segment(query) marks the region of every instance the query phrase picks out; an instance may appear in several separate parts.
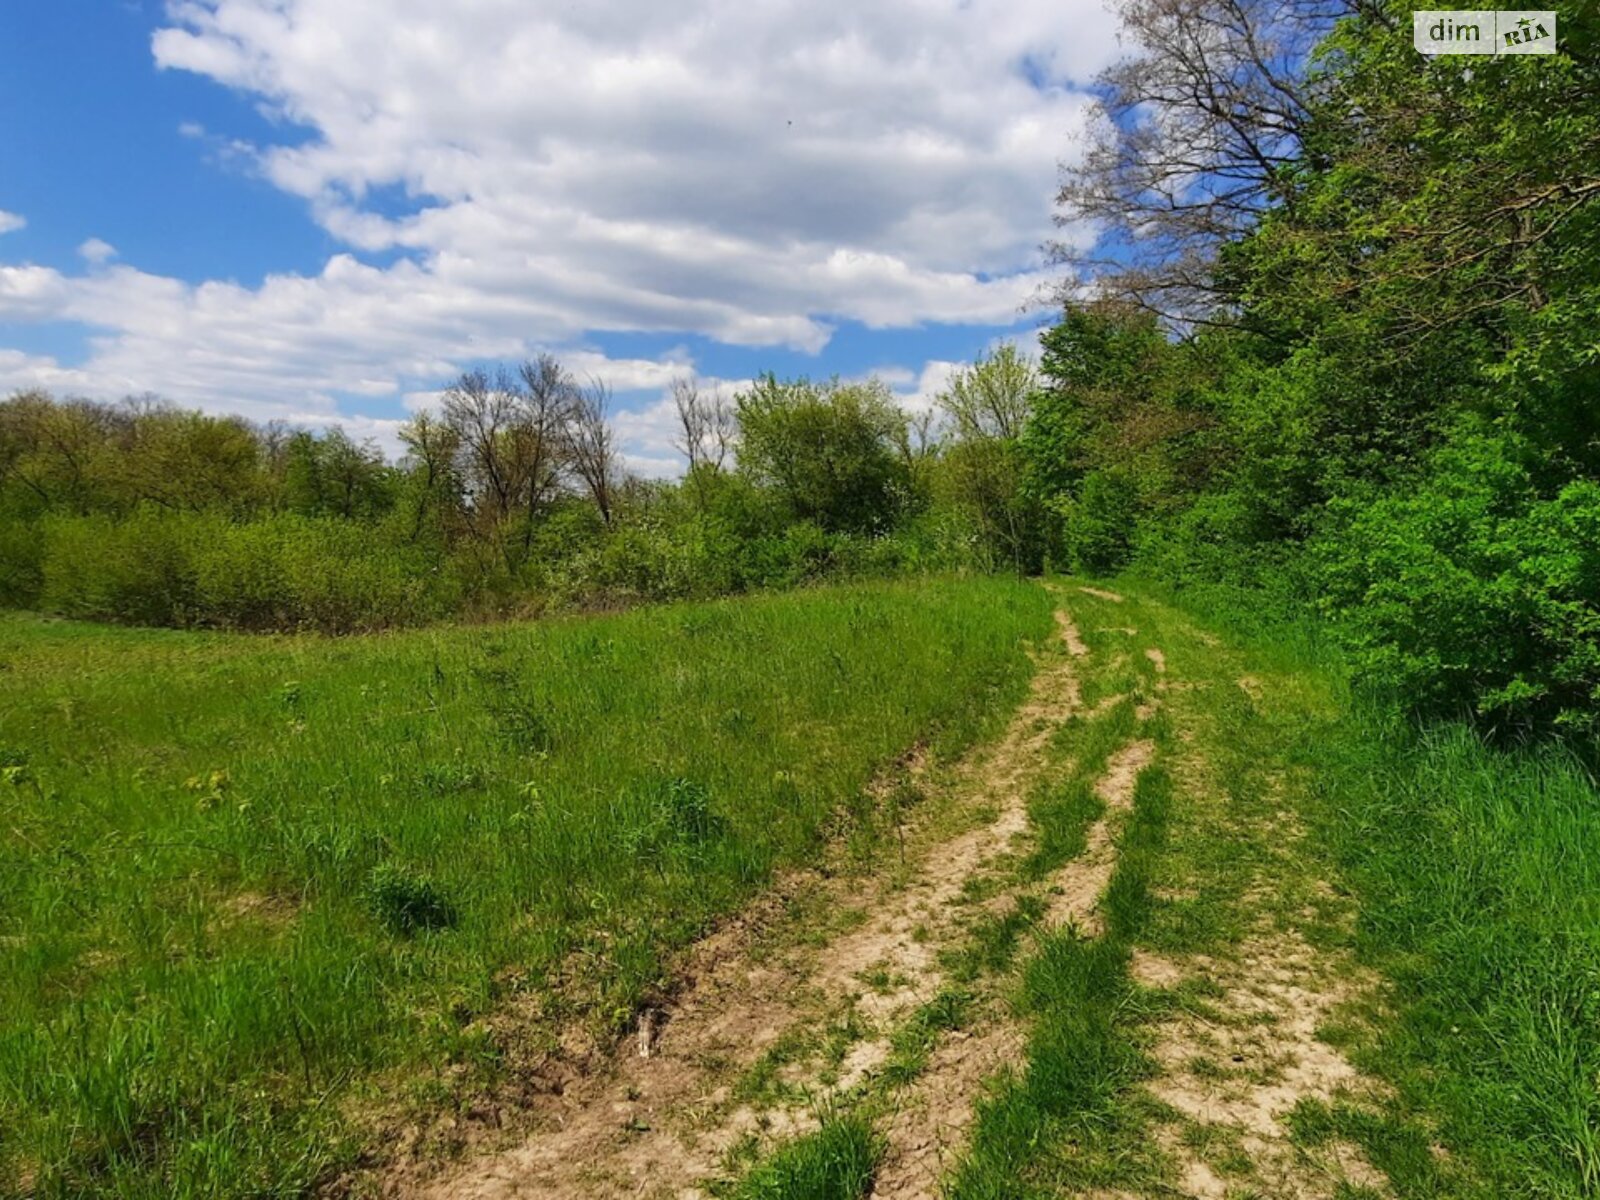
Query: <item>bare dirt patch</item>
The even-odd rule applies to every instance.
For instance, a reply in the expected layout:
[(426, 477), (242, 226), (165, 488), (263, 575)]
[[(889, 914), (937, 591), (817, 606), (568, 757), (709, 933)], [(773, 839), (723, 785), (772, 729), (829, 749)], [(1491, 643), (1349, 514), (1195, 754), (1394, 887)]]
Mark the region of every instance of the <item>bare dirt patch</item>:
[(954, 1033), (937, 1047), (926, 1069), (901, 1097), (885, 1129), (887, 1148), (871, 1193), (878, 1200), (936, 1200), (941, 1195), (940, 1182), (966, 1141), (975, 1113), (975, 1102), (985, 1083), (1005, 1068), (1018, 1064), (1024, 1056), (1024, 1039), (1012, 1024), (1000, 1021), (975, 1034)]
[[(1146, 985), (1171, 988), (1196, 977), (1221, 990), (1221, 998), (1195, 1007), (1160, 1027), (1152, 1050), (1161, 1072), (1149, 1090), (1187, 1124), (1184, 1138), (1170, 1127), (1162, 1136), (1185, 1194), (1203, 1200), (1250, 1192), (1245, 1183), (1274, 1196), (1333, 1197), (1343, 1183), (1384, 1191), (1387, 1181), (1351, 1146), (1339, 1142), (1310, 1151), (1291, 1142), (1286, 1118), (1301, 1101), (1364, 1100), (1377, 1095), (1376, 1085), (1359, 1073), (1340, 1051), (1320, 1040), (1316, 1031), (1365, 983), (1348, 964), (1333, 965), (1295, 935), (1276, 934), (1246, 943), (1237, 956), (1222, 961), (1199, 957), (1180, 962), (1140, 953), (1133, 962), (1134, 977)], [(1244, 1181), (1203, 1149), (1214, 1144), (1233, 1148), (1247, 1156), (1253, 1173)]]
[(1089, 652), (1088, 646), (1084, 643), (1076, 626), (1065, 610), (1058, 610), (1055, 615), (1060, 635), (1070, 654), (1075, 657), (1086, 657)]
[(1138, 777), (1153, 758), (1155, 747), (1150, 740), (1141, 740), (1128, 744), (1112, 755), (1094, 789), (1106, 809), (1088, 832), (1084, 852), (1057, 872), (1053, 878), (1046, 916), (1046, 926), (1057, 927), (1070, 924), (1092, 937), (1101, 933), (1101, 920), (1096, 909), (1116, 867), (1116, 831), (1131, 808)]
[(1078, 591), (1096, 598), (1116, 603), (1125, 603), (1125, 597), (1113, 591), (1086, 586), (1079, 586)]
[(1129, 969), (1131, 977), (1142, 986), (1163, 989), (1172, 989), (1187, 978), (1187, 974), (1183, 968), (1169, 959), (1135, 947), (1131, 954)]

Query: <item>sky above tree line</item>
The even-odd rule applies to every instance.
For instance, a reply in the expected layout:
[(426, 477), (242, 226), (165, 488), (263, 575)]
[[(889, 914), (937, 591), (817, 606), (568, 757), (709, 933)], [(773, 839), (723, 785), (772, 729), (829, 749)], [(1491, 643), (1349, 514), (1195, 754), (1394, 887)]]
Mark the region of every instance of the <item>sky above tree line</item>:
[(395, 428), (462, 368), (547, 350), (614, 387), (627, 462), (647, 475), (676, 471), (664, 388), (691, 370), (732, 387), (760, 370), (815, 376), (879, 374), (910, 406), (925, 404), (950, 367), (1006, 337), (1030, 342), (1056, 271), (1044, 262), (1058, 169), (1082, 141), (1091, 78), (1117, 53), (1116, 22), (1099, 0), (683, 0), (120, 0), (12, 0), (0, 20), (0, 392), (33, 387), (106, 399), (151, 392), (183, 405), (318, 426), (334, 422), (392, 448)]

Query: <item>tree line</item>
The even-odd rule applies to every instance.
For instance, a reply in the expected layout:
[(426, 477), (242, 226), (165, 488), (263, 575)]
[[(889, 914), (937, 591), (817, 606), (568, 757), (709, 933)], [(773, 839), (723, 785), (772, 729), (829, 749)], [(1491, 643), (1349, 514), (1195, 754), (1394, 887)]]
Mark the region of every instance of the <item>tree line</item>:
[[(342, 633), (463, 613), (490, 614), (719, 594), (852, 575), (1019, 565), (1014, 533), (994, 522), (985, 493), (971, 488), (984, 429), (955, 425), (936, 435), (931, 418), (908, 416), (882, 382), (762, 378), (735, 394), (684, 376), (670, 390), (686, 472), (677, 481), (643, 480), (623, 469), (606, 384), (577, 379), (551, 354), (518, 364), (466, 372), (399, 431), (405, 453), (395, 461), (337, 428), (315, 432), (178, 409), (144, 397), (112, 405), (25, 392), (0, 403), (0, 596), (9, 604), (103, 619), (247, 629), (315, 628)], [(1022, 409), (1035, 377), (1023, 357), (1009, 345), (957, 375), (947, 401), (953, 423), (967, 389), (1011, 388), (1005, 404)]]

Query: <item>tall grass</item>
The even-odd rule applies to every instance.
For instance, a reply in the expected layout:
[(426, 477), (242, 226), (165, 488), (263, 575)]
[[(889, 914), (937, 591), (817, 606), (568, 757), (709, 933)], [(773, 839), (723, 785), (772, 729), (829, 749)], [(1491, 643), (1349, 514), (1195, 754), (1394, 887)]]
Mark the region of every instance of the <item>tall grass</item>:
[(733, 1200), (859, 1200), (869, 1194), (881, 1152), (881, 1141), (867, 1121), (858, 1116), (826, 1115), (819, 1130), (786, 1144), (749, 1173), (730, 1194)]
[(1019, 696), (1029, 669), (1023, 644), (1048, 632), (1050, 600), (1039, 588), (1004, 580), (845, 588), (527, 626), (439, 630), (335, 641), (101, 628), (15, 617), (0, 620), (0, 1195), (161, 1197), (295, 1194), (315, 1184), (352, 1152), (345, 1114), (363, 1097), (410, 1078), (442, 1090), (495, 1072), (508, 1048), (483, 1018), (514, 994), (536, 997), (545, 1013), (585, 1012), (618, 1026), (662, 984), (670, 953), (765, 881), (776, 866), (802, 859), (879, 765), (921, 737), (953, 749)]
[(1600, 793), (1578, 757), (1558, 746), (1513, 750), (1489, 748), (1465, 726), (1444, 725), (1414, 733), (1371, 711), (1352, 718), (1341, 737), (1323, 742), (1319, 752), (1325, 833), (1361, 894), (1361, 949), (1395, 981), (1400, 1019), (1386, 1029), (1378, 1056), (1410, 1104), (1435, 1123), (1446, 1145), (1466, 1153), (1500, 1195), (1579, 1196), (1600, 1193), (1600, 878)]
[[(1396, 1118), (1379, 1121), (1350, 1110), (1299, 1114), (1304, 1124), (1332, 1121), (1341, 1135), (1361, 1142), (1402, 1197), (1447, 1194), (1567, 1197), (1600, 1195), (1600, 794), (1581, 749), (1558, 742), (1492, 745), (1462, 722), (1416, 725), (1397, 716), (1396, 698), (1350, 689), (1333, 642), (1303, 614), (1255, 603), (1249, 593), (1218, 590), (1197, 605), (1207, 624), (1249, 643), (1249, 660), (1286, 672), (1269, 696), (1291, 753), (1313, 782), (1309, 813), (1320, 851), (1358, 900), (1357, 950), (1392, 983), (1374, 1045), (1355, 1048), (1365, 1068), (1396, 1085)], [(1447, 1148), (1448, 1157), (1431, 1152), (1430, 1141)]]

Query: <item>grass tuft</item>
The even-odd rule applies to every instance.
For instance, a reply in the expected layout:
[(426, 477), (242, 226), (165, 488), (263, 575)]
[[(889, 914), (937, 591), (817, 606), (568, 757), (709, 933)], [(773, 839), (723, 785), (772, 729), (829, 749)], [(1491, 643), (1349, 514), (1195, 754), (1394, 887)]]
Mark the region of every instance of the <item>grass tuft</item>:
[(883, 1145), (865, 1118), (829, 1115), (817, 1131), (786, 1144), (747, 1174), (730, 1194), (731, 1200), (859, 1200), (869, 1194)]
[(368, 886), (369, 901), (374, 915), (391, 933), (411, 935), (417, 932), (452, 928), (458, 923), (459, 915), (455, 905), (438, 885), (428, 877), (393, 863), (383, 863), (374, 869)]

